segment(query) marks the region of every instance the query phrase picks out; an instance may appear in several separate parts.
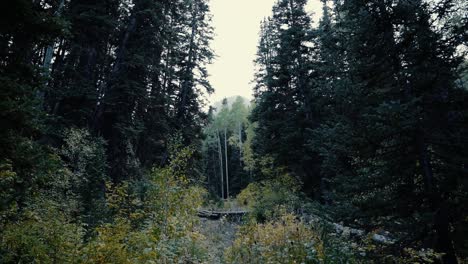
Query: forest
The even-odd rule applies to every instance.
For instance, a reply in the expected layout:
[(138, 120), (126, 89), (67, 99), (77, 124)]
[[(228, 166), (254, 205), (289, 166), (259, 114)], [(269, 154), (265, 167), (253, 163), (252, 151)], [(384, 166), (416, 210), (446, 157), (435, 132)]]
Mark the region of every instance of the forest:
[(276, 0), (270, 16), (261, 20), (252, 86), (253, 100), (237, 95), (212, 104), (207, 97), (217, 89), (210, 84), (208, 66), (217, 58), (211, 44), (215, 34), (209, 0), (4, 0), (0, 13), (0, 263), (276, 263), (280, 264), (307, 263), (424, 263), (457, 264), (468, 263), (468, 2), (461, 0), (321, 0), (321, 16), (306, 11), (307, 0)]

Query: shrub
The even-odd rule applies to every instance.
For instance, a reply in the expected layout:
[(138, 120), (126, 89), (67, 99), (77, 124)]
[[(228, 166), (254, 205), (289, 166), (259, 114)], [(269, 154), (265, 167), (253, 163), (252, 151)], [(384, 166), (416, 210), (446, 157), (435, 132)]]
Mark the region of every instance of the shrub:
[(145, 185), (146, 190), (143, 198), (130, 192), (131, 185), (125, 182), (119, 185), (108, 184), (107, 203), (109, 209), (115, 216), (113, 223), (102, 225), (96, 229), (97, 236), (91, 240), (84, 250), (85, 263), (202, 263), (206, 258), (206, 253), (202, 243), (205, 238), (194, 229), (198, 219), (195, 212), (203, 203), (206, 193), (204, 189), (189, 183), (186, 174), (193, 151), (191, 148), (178, 148), (176, 153), (171, 156), (170, 163), (165, 167), (153, 169)]
[(292, 214), (286, 213), (276, 220), (260, 224), (253, 221), (242, 227), (238, 233), (233, 245), (226, 252), (226, 263), (320, 263), (324, 256), (324, 250), (323, 243), (319, 235)]
[(0, 242), (1, 253), (0, 260), (1, 263), (74, 263), (79, 259), (82, 242), (81, 238), (83, 231), (79, 225), (73, 223), (60, 211), (54, 206), (50, 204), (44, 203), (41, 209), (33, 211), (27, 210), (19, 222), (11, 222), (5, 225)]
[(104, 140), (98, 137), (94, 137), (85, 129), (76, 129), (72, 128), (64, 131), (64, 144), (59, 152), (69, 172), (70, 176), (68, 177), (69, 193), (73, 193), (76, 197), (78, 209), (82, 219), (90, 228), (94, 228), (100, 223), (104, 222), (106, 217), (108, 216), (103, 205), (104, 201), (104, 187), (105, 183), (108, 178), (106, 174), (107, 169), (107, 165)]
[(298, 181), (289, 175), (283, 174), (277, 178), (270, 180), (266, 180), (262, 182), (249, 184), (237, 197), (238, 204), (247, 206), (251, 211), (253, 217), (260, 221), (263, 221), (274, 218), (278, 216), (277, 212), (280, 207), (284, 208), (291, 213), (301, 207), (301, 200), (298, 195), (300, 186)]

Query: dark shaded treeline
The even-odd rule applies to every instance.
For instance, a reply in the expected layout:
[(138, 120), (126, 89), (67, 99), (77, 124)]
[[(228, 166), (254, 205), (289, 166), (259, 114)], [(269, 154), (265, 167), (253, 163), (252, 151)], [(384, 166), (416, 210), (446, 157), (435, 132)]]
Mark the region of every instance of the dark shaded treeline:
[(388, 249), (397, 251), (409, 246), (433, 249), (444, 254), (444, 263), (457, 263), (456, 255), (466, 257), (468, 178), (466, 163), (468, 156), (468, 115), (467, 88), (460, 70), (466, 65), (467, 7), (463, 1), (437, 1), (431, 4), (420, 0), (390, 1), (385, 0), (367, 1), (324, 1), (324, 14), (317, 28), (311, 27), (311, 18), (304, 10), (305, 0), (279, 0), (273, 8), (273, 16), (263, 22), (258, 52), (255, 97), (256, 106), (250, 119), (257, 124), (253, 145), (257, 161), (271, 156), (276, 166), (283, 166), (303, 181), (305, 191), (331, 208), (337, 220), (371, 230), (383, 228), (398, 235), (398, 243)]
[[(205, 66), (213, 57), (209, 44), (212, 33), (208, 3), (204, 0), (183, 1), (125, 0), (49, 0), (41, 1), (20, 0), (5, 2), (0, 11), (0, 76), (1, 80), (0, 163), (2, 172), (13, 177), (1, 181), (2, 194), (0, 211), (19, 210), (53, 180), (52, 167), (63, 163), (87, 183), (76, 187), (82, 195), (85, 207), (93, 207), (91, 200), (104, 195), (106, 181), (118, 182), (141, 180), (144, 172), (153, 166), (165, 164), (168, 157), (167, 150), (170, 136), (180, 134), (183, 145), (200, 144), (202, 126), (207, 115), (202, 111), (204, 93), (213, 91), (208, 82)], [(56, 150), (68, 148), (70, 156)], [(9, 217), (2, 213), (2, 221)]]

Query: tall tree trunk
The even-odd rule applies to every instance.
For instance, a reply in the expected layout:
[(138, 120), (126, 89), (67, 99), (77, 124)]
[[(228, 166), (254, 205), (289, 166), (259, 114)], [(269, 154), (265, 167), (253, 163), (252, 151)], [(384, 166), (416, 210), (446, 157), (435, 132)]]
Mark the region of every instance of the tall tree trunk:
[(239, 123), (238, 129), (239, 135), (239, 154), (240, 152), (239, 160), (240, 164), (239, 162), (241, 169), (242, 167), (242, 159), (243, 161), (242, 153), (243, 155), (242, 150), (242, 143), (243, 145), (242, 138), (242, 123)]
[[(243, 170), (242, 163), (243, 159), (242, 154), (243, 156), (242, 147), (243, 147), (242, 144), (243, 144), (242, 139), (242, 124), (243, 123), (239, 122), (238, 130), (239, 134), (239, 162), (240, 168), (239, 166), (239, 171), (241, 171)], [(243, 187), (242, 182), (242, 178), (241, 173), (239, 173), (239, 177), (241, 189)]]
[[(50, 76), (50, 72), (51, 64), (54, 52), (55, 40), (53, 42), (48, 45), (45, 51), (43, 63), (44, 77), (48, 78)], [(42, 108), (44, 108), (45, 91), (38, 90), (37, 97), (38, 98)], [(61, 14), (65, 4), (65, 0), (61, 0), (59, 4), (58, 8), (54, 14), (55, 17), (59, 17)], [(47, 80), (46, 85), (48, 85), (48, 81)]]
[(225, 166), (226, 172), (226, 188), (227, 199), (229, 199), (229, 180), (228, 163), (228, 158), (227, 141), (227, 127), (225, 127), (224, 130), (224, 138), (225, 152), (225, 156), (226, 168)]
[(222, 152), (221, 143), (220, 134), (218, 130), (217, 131), (217, 136), (218, 148), (219, 164), (220, 168), (221, 184), (221, 198), (224, 199), (224, 183), (223, 166)]
[[(50, 67), (53, 56), (53, 52), (55, 44), (55, 41), (48, 45), (45, 51), (44, 59), (43, 64), (43, 69), (44, 67), (46, 77), (48, 77), (50, 72)], [(61, 0), (59, 4), (58, 8), (54, 14), (55, 17), (59, 17), (61, 14), (65, 4), (65, 0)]]
[[(211, 174), (210, 172), (208, 175), (208, 182), (209, 190), (213, 192), (213, 193), (216, 192), (216, 188), (214, 188), (212, 187), (216, 185), (214, 185), (216, 181), (215, 182), (216, 176), (216, 166), (217, 160), (215, 151), (212, 151), (211, 161), (212, 167), (213, 165), (212, 171), (213, 175), (212, 176), (214, 177), (210, 177), (209, 174)], [(209, 166), (208, 164), (207, 166)]]

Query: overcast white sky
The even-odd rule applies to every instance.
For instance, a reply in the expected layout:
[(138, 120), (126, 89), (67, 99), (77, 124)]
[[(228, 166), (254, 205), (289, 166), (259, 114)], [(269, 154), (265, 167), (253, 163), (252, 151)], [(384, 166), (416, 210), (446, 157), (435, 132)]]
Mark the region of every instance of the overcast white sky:
[[(209, 79), (212, 85), (215, 89), (215, 93), (209, 97), (211, 103), (219, 101), (226, 97), (238, 95), (251, 99), (253, 85), (251, 84), (254, 74), (254, 62), (259, 37), (260, 23), (264, 17), (270, 16), (272, 12), (272, 8), (276, 0), (211, 0), (210, 4), (213, 17), (213, 25), (215, 29), (215, 37), (212, 43), (212, 47), (217, 56), (213, 64), (208, 67), (210, 75)], [(319, 0), (310, 0), (306, 11), (316, 13), (312, 18), (313, 22), (318, 22), (321, 12), (322, 7)]]

